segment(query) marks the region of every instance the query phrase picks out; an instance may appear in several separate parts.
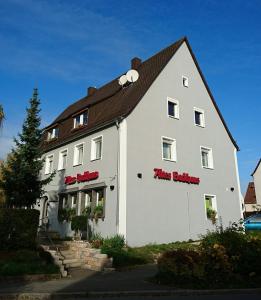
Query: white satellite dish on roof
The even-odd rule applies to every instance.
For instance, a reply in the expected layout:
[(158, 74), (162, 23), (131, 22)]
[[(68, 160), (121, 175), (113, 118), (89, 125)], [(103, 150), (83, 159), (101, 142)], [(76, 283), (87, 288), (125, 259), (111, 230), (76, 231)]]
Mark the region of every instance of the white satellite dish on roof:
[(132, 83), (137, 81), (139, 77), (139, 73), (135, 70), (132, 69), (128, 71), (126, 75), (128, 82), (131, 82)]
[(123, 75), (119, 78), (118, 83), (122, 86), (126, 84), (128, 80), (127, 81), (127, 76), (125, 75)]

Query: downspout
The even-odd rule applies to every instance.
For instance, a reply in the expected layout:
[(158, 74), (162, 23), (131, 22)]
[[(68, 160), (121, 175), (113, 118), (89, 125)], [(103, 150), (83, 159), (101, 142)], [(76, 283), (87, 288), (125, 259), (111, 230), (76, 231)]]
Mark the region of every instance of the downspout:
[(120, 150), (120, 141), (121, 143), (120, 136), (120, 122), (125, 118), (121, 116), (115, 121), (115, 125), (117, 129), (118, 133), (117, 150), (117, 172), (116, 176), (117, 180), (117, 190), (116, 207), (116, 232), (118, 235), (119, 231), (119, 204), (120, 198), (119, 200), (120, 188)]

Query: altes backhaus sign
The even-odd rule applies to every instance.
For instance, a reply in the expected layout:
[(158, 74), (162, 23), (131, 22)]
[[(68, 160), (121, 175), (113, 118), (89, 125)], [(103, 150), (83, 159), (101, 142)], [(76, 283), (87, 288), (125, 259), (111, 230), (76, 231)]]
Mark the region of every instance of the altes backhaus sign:
[(200, 182), (200, 178), (191, 176), (187, 173), (180, 174), (177, 172), (168, 172), (161, 170), (163, 169), (154, 168), (154, 178), (156, 179), (171, 180), (179, 182), (182, 182), (190, 184), (199, 184)]
[(64, 180), (64, 183), (68, 185), (73, 184), (77, 182), (77, 183), (89, 181), (97, 179), (99, 176), (99, 172), (97, 171), (92, 172), (86, 171), (82, 174), (78, 174), (75, 176), (66, 176)]

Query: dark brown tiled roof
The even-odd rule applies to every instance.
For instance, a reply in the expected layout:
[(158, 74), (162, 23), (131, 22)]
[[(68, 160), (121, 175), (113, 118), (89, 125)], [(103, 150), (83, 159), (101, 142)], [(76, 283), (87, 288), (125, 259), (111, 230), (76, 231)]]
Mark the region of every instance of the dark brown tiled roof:
[[(108, 125), (115, 121), (118, 118), (127, 116), (136, 106), (150, 87), (160, 73), (182, 44), (184, 42), (186, 42), (197, 67), (204, 82), (215, 107), (235, 147), (238, 148), (220, 112), (204, 78), (189, 44), (186, 38), (182, 38), (176, 42), (145, 61), (138, 67), (139, 79), (134, 83), (124, 88), (121, 87), (118, 83), (118, 77), (112, 81), (98, 89), (94, 94), (85, 97), (72, 104), (61, 113), (47, 129), (51, 127), (55, 124), (58, 124), (59, 128), (59, 138), (49, 143), (44, 143), (43, 149), (46, 151), (67, 142), (78, 138), (81, 136), (85, 135), (99, 127)], [(72, 131), (73, 125), (73, 120), (72, 115), (86, 108), (89, 108), (89, 114), (88, 125), (76, 131)], [(46, 134), (43, 138), (46, 139)]]
[(254, 175), (258, 168), (261, 162), (261, 158), (258, 163), (257, 164), (257, 165), (254, 170), (252, 174), (250, 175), (253, 176)]
[(248, 186), (244, 200), (244, 203), (247, 204), (256, 204), (256, 198), (254, 182), (249, 182)]

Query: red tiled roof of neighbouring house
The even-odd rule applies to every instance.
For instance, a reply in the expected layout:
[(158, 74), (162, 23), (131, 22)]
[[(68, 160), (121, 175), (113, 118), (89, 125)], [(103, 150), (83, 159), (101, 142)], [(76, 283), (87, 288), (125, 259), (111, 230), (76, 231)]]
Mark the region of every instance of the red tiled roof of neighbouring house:
[(256, 198), (254, 182), (249, 182), (248, 186), (244, 200), (244, 203), (247, 204), (256, 204)]

